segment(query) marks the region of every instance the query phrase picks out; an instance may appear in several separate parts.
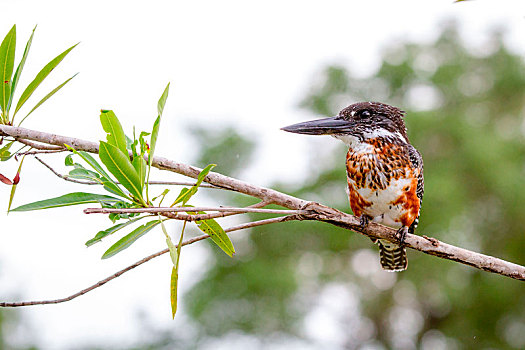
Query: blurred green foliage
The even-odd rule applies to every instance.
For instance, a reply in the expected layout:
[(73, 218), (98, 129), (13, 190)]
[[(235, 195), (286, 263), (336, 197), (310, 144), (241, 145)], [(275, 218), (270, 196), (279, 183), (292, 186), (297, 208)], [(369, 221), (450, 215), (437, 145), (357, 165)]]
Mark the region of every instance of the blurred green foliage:
[[(343, 348), (444, 349), (525, 349), (525, 291), (523, 283), (413, 251), (409, 251), (409, 267), (406, 272), (395, 274), (380, 271), (376, 248), (366, 238), (326, 224), (309, 222), (292, 222), (256, 228), (237, 242), (237, 259), (226, 259), (219, 250), (214, 249), (215, 261), (205, 276), (185, 297), (189, 312), (199, 325), (201, 339), (237, 332), (267, 339), (284, 335), (308, 341), (313, 324), (321, 330), (328, 326), (319, 315), (327, 313), (343, 331), (337, 344)], [(342, 107), (360, 100), (376, 100), (399, 106), (407, 111), (406, 121), (411, 142), (422, 152), (425, 163), (425, 194), (420, 225), (416, 233), (430, 235), (449, 243), (525, 265), (525, 187), (523, 183), (525, 172), (525, 66), (521, 57), (504, 48), (501, 32), (494, 32), (492, 41), (481, 47), (469, 48), (461, 40), (454, 24), (448, 24), (435, 42), (427, 44), (402, 43), (385, 50), (377, 74), (365, 79), (355, 78), (349, 69), (341, 66), (329, 66), (318, 75), (302, 105), (319, 116), (336, 114)], [(345, 193), (344, 144), (333, 154), (324, 154), (330, 163), (320, 170), (318, 163), (311, 163), (310, 176), (299, 190), (296, 184), (274, 183), (273, 188), (306, 199), (313, 199), (346, 211), (350, 211)], [(240, 154), (246, 160), (250, 152), (245, 142), (229, 130), (220, 142), (203, 144), (206, 148), (200, 158), (202, 164), (213, 162), (223, 166), (223, 172), (246, 167), (246, 163), (231, 155)], [(237, 205), (247, 205), (245, 197), (233, 197)], [(231, 157), (224, 162), (218, 157)]]

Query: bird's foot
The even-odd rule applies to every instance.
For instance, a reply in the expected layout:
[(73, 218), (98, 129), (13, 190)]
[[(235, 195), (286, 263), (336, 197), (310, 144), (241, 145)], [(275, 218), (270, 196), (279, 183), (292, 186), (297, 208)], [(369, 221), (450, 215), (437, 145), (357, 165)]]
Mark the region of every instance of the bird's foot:
[[(360, 222), (360, 226), (363, 228), (366, 228), (372, 219), (373, 218), (365, 214), (363, 214), (358, 217)], [(379, 241), (375, 238), (370, 237), (373, 243), (377, 243)]]
[(363, 214), (359, 216), (360, 225), (362, 228), (366, 228), (370, 222), (370, 220), (373, 218), (365, 214)]
[(398, 229), (396, 233), (396, 237), (399, 241), (400, 245), (403, 246), (408, 232), (408, 227), (406, 226), (402, 226), (402, 227)]

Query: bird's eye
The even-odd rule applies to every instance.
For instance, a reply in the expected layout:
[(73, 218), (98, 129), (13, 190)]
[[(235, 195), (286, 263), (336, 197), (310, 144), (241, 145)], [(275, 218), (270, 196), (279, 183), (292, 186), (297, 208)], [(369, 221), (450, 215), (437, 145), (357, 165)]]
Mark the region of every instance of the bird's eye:
[(360, 112), (360, 116), (363, 118), (367, 118), (371, 116), (371, 114), (369, 110), (364, 110)]

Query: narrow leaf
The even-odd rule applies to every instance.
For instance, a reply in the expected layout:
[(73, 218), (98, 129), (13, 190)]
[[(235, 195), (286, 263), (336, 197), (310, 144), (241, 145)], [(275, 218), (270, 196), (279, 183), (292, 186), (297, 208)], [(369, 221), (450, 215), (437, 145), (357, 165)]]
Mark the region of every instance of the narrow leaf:
[(126, 139), (122, 126), (120, 122), (113, 111), (109, 110), (101, 110), (100, 120), (103, 128), (106, 133), (108, 133), (107, 138), (107, 143), (121, 150), (125, 154), (127, 154)]
[(158, 115), (161, 116), (162, 116), (165, 104), (168, 96), (170, 83), (168, 83), (159, 100), (157, 105)]
[(107, 236), (114, 233), (123, 228), (124, 228), (133, 223), (144, 218), (149, 217), (147, 216), (141, 216), (143, 217), (138, 217), (127, 221), (123, 223), (120, 223), (104, 230), (99, 231), (94, 237), (86, 242), (85, 245), (89, 247), (90, 246), (100, 241)]
[(149, 163), (150, 167), (153, 158), (157, 140), (160, 124), (161, 119), (166, 101), (168, 96), (169, 90), (169, 82), (166, 87), (157, 104), (158, 116), (155, 121), (153, 127), (151, 135), (149, 158)]
[[(166, 239), (166, 242), (169, 249), (170, 255), (170, 257), (174, 266), (178, 265), (177, 264), (178, 257), (177, 252), (177, 246), (172, 242), (171, 238), (168, 233), (162, 220), (159, 215), (159, 220), (161, 223), (161, 227)], [(185, 226), (186, 222), (184, 222)]]
[(172, 270), (170, 282), (170, 298), (172, 315), (172, 319), (174, 319), (177, 309), (177, 297), (178, 291), (177, 293), (178, 285), (178, 273), (177, 269), (173, 266)]
[(16, 39), (16, 25), (14, 25), (3, 40), (0, 46), (0, 108), (5, 116), (8, 111), (7, 107), (8, 105), (12, 87), (12, 77), (14, 66), (15, 55)]
[(215, 164), (211, 164), (209, 165), (203, 169), (198, 176), (197, 182), (187, 191), (183, 194), (181, 190), (181, 192), (176, 200), (172, 206), (177, 205), (175, 204), (182, 203), (183, 206), (184, 205), (188, 202), (191, 197), (196, 194), (205, 177), (206, 177), (211, 170), (212, 168), (216, 166)]
[(132, 164), (138, 175), (140, 180), (140, 184), (141, 194), (144, 187), (146, 175), (147, 166), (146, 162), (142, 156), (138, 155), (133, 159)]
[(45, 102), (57, 92), (71, 80), (79, 74), (77, 73), (71, 77), (58, 86), (41, 99), (31, 110), (20, 122), (19, 125), (35, 110), (41, 105)]
[(73, 154), (68, 154), (65, 159), (64, 164), (65, 162), (65, 166), (73, 166), (74, 164), (73, 158)]
[(47, 64), (37, 75), (33, 80), (27, 87), (23, 92), (16, 106), (14, 114), (15, 115), (25, 103), (42, 82), (51, 72), (65, 57), (74, 47), (79, 44), (75, 44), (56, 57)]
[(108, 190), (107, 191), (119, 196), (120, 196), (129, 200), (131, 200), (131, 199), (117, 184), (112, 181), (114, 180), (103, 180), (102, 184), (103, 184), (104, 189)]
[(99, 163), (88, 153), (84, 151), (75, 151), (71, 146), (66, 145), (67, 148), (73, 152), (78, 155), (85, 161), (96, 171), (100, 174), (103, 180), (102, 182), (105, 189), (112, 193), (120, 196), (127, 199), (131, 200), (131, 198), (123, 192), (123, 191), (111, 178)]
[(89, 193), (78, 192), (74, 192), (61, 196), (44, 200), (34, 202), (23, 205), (11, 210), (12, 211), (26, 211), (46, 209), (67, 206), (92, 203), (97, 203), (106, 202), (113, 203), (121, 201), (121, 199), (105, 195)]
[(127, 248), (132, 244), (138, 239), (155, 227), (155, 226), (159, 224), (159, 220), (153, 220), (137, 228), (127, 235), (118, 241), (113, 245), (103, 254), (102, 259), (105, 259), (113, 256)]
[(11, 190), (8, 207), (7, 212), (9, 213), (12, 203), (16, 190), (18, 184), (20, 179), (20, 174), (23, 162), (25, 158), (25, 155), (20, 162), (17, 172), (14, 179), (13, 180), (13, 184)]
[(185, 226), (186, 222), (185, 221), (180, 237), (177, 247), (176, 252), (177, 257), (175, 265), (172, 270), (171, 280), (170, 287), (170, 297), (172, 313), (172, 319), (175, 315), (177, 310), (177, 302), (178, 276), (178, 272), (180, 257), (181, 249), (182, 245)]
[[(203, 232), (209, 235), (213, 242), (218, 246), (228, 255), (232, 257), (235, 252), (235, 250), (231, 241), (225, 232), (223, 228), (219, 225), (217, 221), (213, 219), (208, 219), (201, 221), (197, 221), (198, 228)], [(201, 211), (199, 214), (203, 214)]]
[(75, 150), (71, 147), (66, 145), (68, 149), (72, 151), (76, 154), (78, 155), (85, 161), (96, 171), (100, 174), (103, 178), (110, 179), (110, 177), (100, 164), (88, 153), (84, 151), (77, 151)]
[(11, 92), (7, 108), (8, 111), (10, 109), (17, 85), (26, 61), (32, 42), (35, 30), (36, 30), (36, 26), (35, 26), (26, 44), (26, 45), (21, 61), (20, 61), (18, 66), (13, 77), (12, 84)]
[(0, 182), (1, 182), (7, 185), (12, 185), (13, 183), (10, 179), (1, 174), (0, 175)]
[(94, 181), (99, 183), (102, 184), (102, 181), (98, 173), (82, 168), (77, 168), (72, 170), (71, 170), (68, 175), (71, 178), (87, 180)]
[(11, 152), (9, 151), (10, 147), (14, 144), (14, 141), (11, 141), (7, 143), (1, 148), (0, 149), (0, 161), (4, 161), (8, 160), (11, 156)]
[(99, 154), (101, 160), (107, 168), (127, 190), (145, 206), (146, 205), (142, 196), (141, 183), (139, 176), (129, 159), (129, 157), (116, 147), (105, 142), (100, 141)]
[(173, 206), (179, 203), (185, 198), (187, 193), (189, 190), (189, 189), (185, 187), (183, 188), (182, 188), (179, 194), (176, 199), (172, 205)]
[(171, 190), (167, 189), (163, 189), (165, 190), (160, 194), (157, 196), (153, 198), (152, 197), (152, 201), (154, 201), (161, 197), (163, 197), (160, 202), (158, 206), (160, 206), (164, 198), (169, 192)]

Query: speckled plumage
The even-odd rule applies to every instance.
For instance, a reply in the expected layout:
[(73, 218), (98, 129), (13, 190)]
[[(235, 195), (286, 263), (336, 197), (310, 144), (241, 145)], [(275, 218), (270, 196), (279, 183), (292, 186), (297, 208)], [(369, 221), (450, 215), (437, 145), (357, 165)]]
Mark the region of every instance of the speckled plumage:
[[(338, 116), (350, 120), (359, 120), (354, 132), (334, 136), (343, 140), (349, 147), (346, 159), (347, 175), (350, 205), (356, 216), (365, 216), (364, 223), (369, 220), (387, 225), (396, 228), (406, 228), (408, 232), (413, 233), (418, 221), (422, 201), (424, 184), (423, 175), (423, 163), (422, 158), (418, 151), (409, 143), (402, 117), (404, 113), (394, 107), (378, 103), (360, 103), (347, 107)], [(381, 263), (384, 269), (396, 271), (407, 269), (406, 253), (403, 247), (384, 241), (380, 241)], [(364, 110), (371, 114), (364, 119), (361, 115)]]
[[(350, 205), (355, 215), (359, 216), (363, 226), (372, 221), (390, 226), (398, 229), (398, 234), (402, 243), (407, 232), (413, 233), (418, 223), (424, 190), (423, 169), (423, 161), (419, 152), (410, 144), (403, 119), (405, 113), (398, 108), (378, 102), (361, 102), (350, 105), (333, 118), (327, 118), (300, 123), (282, 128), (289, 132), (312, 135), (330, 135), (345, 142), (349, 148), (346, 159), (348, 190)], [(407, 268), (406, 252), (403, 246), (379, 240), (381, 266), (386, 270), (399, 271)]]

